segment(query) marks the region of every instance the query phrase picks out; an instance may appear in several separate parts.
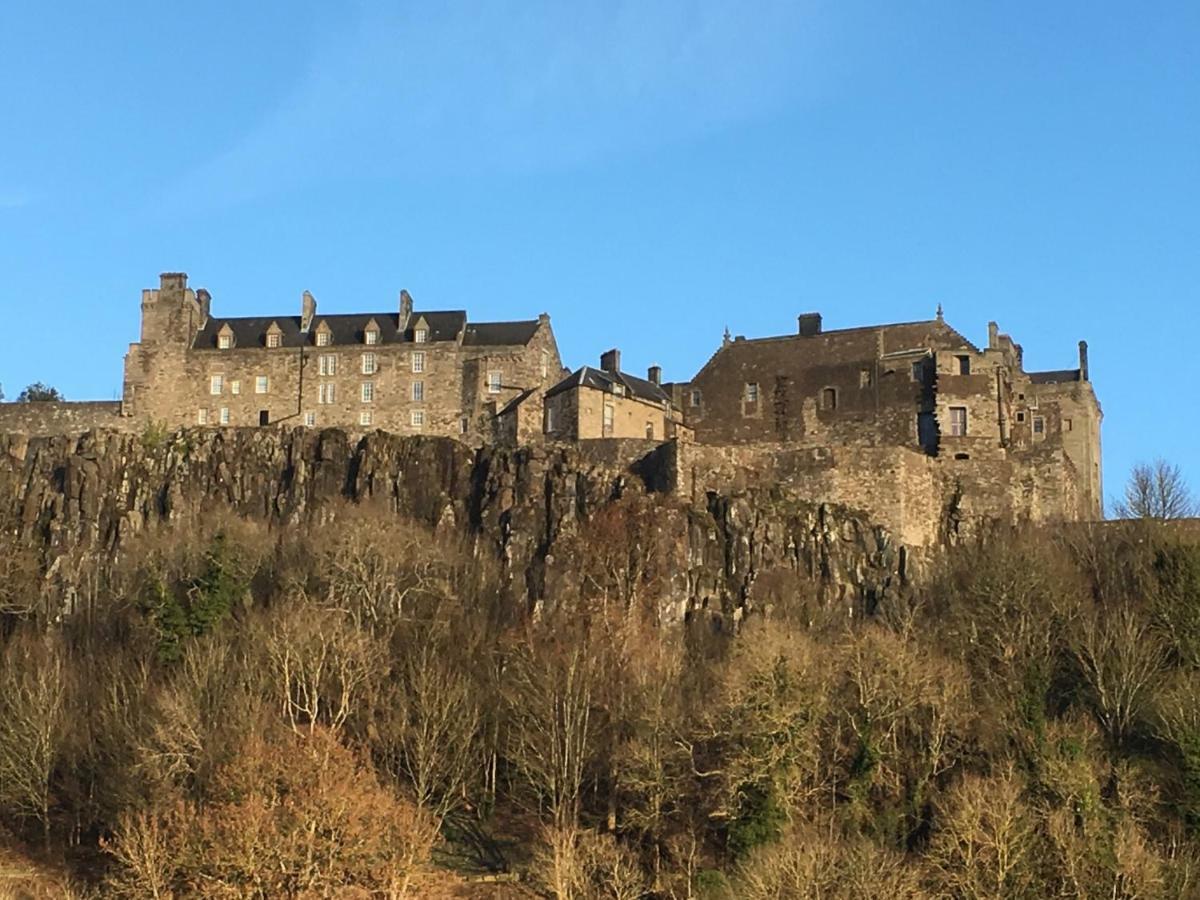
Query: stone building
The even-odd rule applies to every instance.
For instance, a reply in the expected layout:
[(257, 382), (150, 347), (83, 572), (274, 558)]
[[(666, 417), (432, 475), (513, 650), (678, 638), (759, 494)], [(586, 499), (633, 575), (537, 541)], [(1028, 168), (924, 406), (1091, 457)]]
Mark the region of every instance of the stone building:
[(543, 397), (543, 431), (548, 438), (556, 440), (580, 440), (598, 438), (632, 438), (656, 441), (685, 437), (682, 416), (661, 384), (661, 369), (656, 366), (650, 368), (646, 380), (620, 371), (620, 350), (612, 349), (602, 355), (599, 369), (583, 366), (548, 390)]
[(561, 378), (563, 369), (548, 315), (525, 321), (473, 323), (463, 311), (415, 311), (411, 297), (402, 290), (396, 310), (371, 313), (321, 315), (311, 294), (304, 292), (298, 315), (223, 318), (212, 313), (209, 292), (188, 288), (185, 274), (163, 274), (159, 289), (143, 290), (141, 340), (131, 345), (125, 361), (123, 415), (166, 425), (252, 426), (272, 424), (381, 429), (394, 432), (465, 436), (480, 440), (492, 439), (495, 413), (524, 392), (541, 390)]
[(1089, 381), (1086, 343), (1079, 342), (1079, 368), (1047, 372), (1025, 372), (1021, 347), (990, 322), (988, 346), (979, 348), (944, 321), (940, 308), (935, 320), (824, 331), (820, 313), (800, 315), (795, 334), (755, 339), (726, 337), (721, 347), (689, 382), (669, 385), (698, 444), (725, 445), (772, 443), (797, 448), (905, 447), (937, 459), (977, 463), (976, 470), (985, 471), (988, 462), (1030, 463), (1044, 460), (1051, 451), (1060, 451), (1066, 461), (1060, 476), (1072, 482), (1065, 489), (1079, 498), (1075, 517), (1097, 518), (1101, 516), (1100, 407)]

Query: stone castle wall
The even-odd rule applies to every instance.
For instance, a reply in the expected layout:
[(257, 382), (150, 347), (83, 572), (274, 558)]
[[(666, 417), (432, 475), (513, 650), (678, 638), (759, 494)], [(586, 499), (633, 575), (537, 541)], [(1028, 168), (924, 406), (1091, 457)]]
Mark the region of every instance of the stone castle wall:
[(70, 401), (37, 401), (25, 403), (0, 403), (0, 434), (17, 433), (33, 436), (45, 436), (67, 434), (78, 434), (95, 429), (129, 432), (140, 430), (142, 424), (121, 416), (121, 403), (117, 401), (74, 402)]

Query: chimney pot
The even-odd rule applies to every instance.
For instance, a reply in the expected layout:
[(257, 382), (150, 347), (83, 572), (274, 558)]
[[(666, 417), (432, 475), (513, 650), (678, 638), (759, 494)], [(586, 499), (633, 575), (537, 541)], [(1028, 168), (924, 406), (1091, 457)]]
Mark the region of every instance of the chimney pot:
[(802, 336), (815, 336), (820, 334), (822, 330), (822, 317), (820, 313), (815, 312), (802, 314), (798, 316), (798, 333)]
[(1078, 343), (1079, 353), (1079, 363), (1080, 377), (1082, 381), (1089, 381), (1089, 370), (1088, 345), (1086, 341), (1082, 340)]
[(620, 370), (620, 353), (619, 349), (613, 348), (601, 355), (600, 360), (600, 366), (601, 370), (612, 373), (618, 373)]

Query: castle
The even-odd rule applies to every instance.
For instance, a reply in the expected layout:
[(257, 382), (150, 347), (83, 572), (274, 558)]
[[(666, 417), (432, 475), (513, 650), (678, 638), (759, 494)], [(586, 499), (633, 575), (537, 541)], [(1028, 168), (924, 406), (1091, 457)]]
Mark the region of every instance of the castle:
[(237, 318), (215, 316), (209, 292), (188, 287), (186, 274), (168, 273), (141, 297), (141, 335), (126, 354), (123, 397), (119, 403), (0, 404), (0, 431), (63, 433), (94, 428), (297, 426), (444, 436), (472, 443), (586, 442), (601, 439), (673, 446), (675, 486), (695, 495), (707, 485), (755, 478), (761, 483), (786, 480), (800, 491), (878, 513), (908, 541), (931, 542), (933, 523), (964, 512), (1012, 521), (1084, 520), (1102, 517), (1100, 407), (1090, 384), (1086, 344), (1080, 341), (1078, 369), (1026, 373), (1020, 346), (990, 322), (987, 347), (976, 346), (945, 322), (940, 308), (932, 320), (825, 331), (819, 313), (802, 314), (792, 335), (749, 339), (729, 336), (690, 381), (663, 382), (661, 369), (652, 366), (644, 378), (622, 371), (618, 350), (603, 353), (599, 366), (564, 370), (548, 314), (522, 321), (474, 322), (462, 310), (420, 310), (404, 290), (392, 310), (324, 316), (306, 291), (295, 314)]

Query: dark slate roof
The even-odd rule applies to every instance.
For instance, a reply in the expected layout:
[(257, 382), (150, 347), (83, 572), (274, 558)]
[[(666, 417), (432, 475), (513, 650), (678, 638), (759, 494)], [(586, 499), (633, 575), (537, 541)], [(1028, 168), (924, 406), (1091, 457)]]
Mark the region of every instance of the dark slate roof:
[(521, 321), (473, 323), (467, 325), (463, 343), (470, 346), (526, 345), (533, 337), (539, 324), (537, 320), (531, 321)]
[(1027, 373), (1032, 383), (1037, 384), (1051, 384), (1058, 383), (1077, 382), (1081, 380), (1081, 371), (1077, 369), (1075, 370), (1061, 370)]
[(661, 387), (651, 382), (622, 372), (614, 373), (585, 366), (573, 373), (546, 392), (547, 398), (577, 387), (586, 387), (611, 392), (614, 383), (624, 384), (627, 396), (657, 404), (665, 402), (670, 403), (670, 397)]
[(514, 410), (524, 402), (535, 394), (535, 389), (526, 389), (519, 394), (506, 404), (496, 415), (505, 415)]
[(266, 345), (266, 334), (272, 323), (276, 323), (282, 331), (282, 347), (298, 347), (302, 345), (315, 345), (315, 334), (322, 322), (328, 325), (332, 337), (331, 346), (362, 344), (365, 328), (373, 318), (380, 329), (379, 344), (407, 343), (413, 340), (413, 325), (423, 317), (429, 329), (428, 342), (453, 341), (465, 325), (467, 313), (460, 311), (414, 311), (406, 330), (400, 331), (398, 313), (371, 313), (319, 315), (314, 317), (309, 334), (300, 333), (300, 316), (210, 318), (196, 337), (193, 347), (199, 349), (217, 348), (217, 335), (227, 323), (234, 332), (235, 348), (262, 347)]

